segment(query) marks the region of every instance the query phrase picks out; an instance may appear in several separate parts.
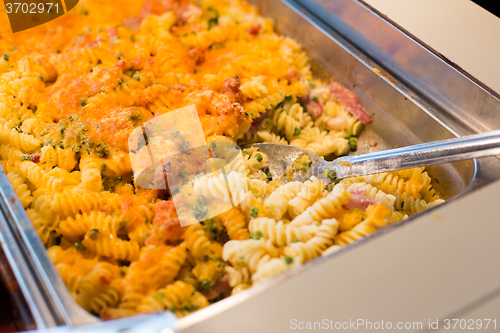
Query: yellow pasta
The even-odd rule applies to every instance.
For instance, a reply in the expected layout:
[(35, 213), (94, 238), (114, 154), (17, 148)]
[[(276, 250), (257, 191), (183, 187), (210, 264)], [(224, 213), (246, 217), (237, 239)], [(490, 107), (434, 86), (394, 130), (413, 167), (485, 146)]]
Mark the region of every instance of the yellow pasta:
[[(275, 32), (272, 20), (261, 17), (255, 8), (240, 0), (163, 1), (128, 0), (107, 1), (81, 0), (73, 10), (49, 23), (15, 34), (0, 34), (0, 140), (0, 163), (56, 268), (74, 299), (86, 310), (104, 319), (168, 310), (180, 317), (330, 252), (442, 202), (424, 167), (346, 180), (326, 186), (316, 177), (304, 182), (288, 182), (286, 175), (274, 175), (268, 170), (271, 158), (253, 146), (242, 150), (232, 146), (223, 150), (231, 170), (210, 176), (217, 158), (189, 163), (184, 155), (155, 166), (155, 181), (165, 181), (165, 170), (187, 183), (185, 194), (170, 185), (153, 189), (145, 188), (132, 169), (132, 159), (150, 152), (163, 153), (169, 149), (192, 150), (188, 129), (168, 132), (171, 139), (148, 137), (146, 147), (129, 138), (134, 130), (167, 113), (194, 104), (205, 139), (213, 154), (218, 143), (243, 144), (262, 142), (292, 144), (325, 156), (338, 156), (356, 150), (356, 137), (370, 119), (351, 115), (341, 95), (351, 94), (337, 83), (313, 80), (309, 57), (300, 44)], [(180, 216), (189, 211), (197, 196), (209, 204), (219, 199), (230, 208), (208, 219), (202, 205), (196, 206), (196, 224), (181, 226)], [(297, 170), (307, 171), (312, 162), (303, 156), (295, 162)], [(7, 27), (7, 16), (0, 17), (0, 25)]]

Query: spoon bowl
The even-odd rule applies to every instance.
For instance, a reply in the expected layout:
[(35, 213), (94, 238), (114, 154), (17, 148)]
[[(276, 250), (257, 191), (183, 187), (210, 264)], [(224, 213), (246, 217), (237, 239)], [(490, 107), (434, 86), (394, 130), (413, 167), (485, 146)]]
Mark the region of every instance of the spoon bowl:
[[(365, 154), (340, 157), (330, 162), (326, 161), (311, 151), (290, 145), (270, 143), (259, 143), (251, 145), (257, 148), (269, 157), (269, 170), (273, 177), (280, 177), (285, 181), (297, 180), (304, 181), (315, 176), (328, 184), (336, 180), (350, 177), (361, 176), (424, 166), (495, 155), (500, 155), (500, 130), (488, 132), (405, 147)], [(306, 155), (310, 161), (307, 168), (294, 166), (299, 157), (304, 158)]]

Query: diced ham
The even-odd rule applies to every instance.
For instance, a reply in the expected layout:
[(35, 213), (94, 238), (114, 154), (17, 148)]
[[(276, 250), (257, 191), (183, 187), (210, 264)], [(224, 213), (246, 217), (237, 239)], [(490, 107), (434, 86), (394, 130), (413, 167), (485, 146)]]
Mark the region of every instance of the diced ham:
[(258, 35), (261, 28), (261, 25), (259, 24), (255, 24), (244, 30), (248, 33), (254, 35)]
[(257, 118), (253, 120), (253, 121), (250, 126), (249, 131), (250, 134), (252, 134), (256, 132), (259, 126), (266, 117), (267, 117), (268, 113), (268, 111)]
[(356, 186), (356, 187), (349, 188), (348, 191), (349, 193), (357, 195), (364, 195), (365, 193), (366, 192), (364, 187), (360, 186)]
[(348, 203), (345, 205), (343, 205), (343, 209), (352, 210), (356, 208), (363, 209), (361, 210), (366, 210), (370, 205), (374, 204), (378, 204), (382, 203), (378, 200), (370, 198), (364, 196), (366, 190), (362, 187), (358, 186), (358, 187), (349, 188), (348, 192), (352, 194), (348, 199)]
[(133, 59), (132, 58), (131, 64), (133, 69), (136, 70), (141, 70), (144, 66), (146, 58), (140, 57), (140, 56)]
[(201, 63), (204, 61), (205, 57), (205, 51), (202, 47), (196, 46), (188, 51), (188, 55), (195, 61), (196, 65), (202, 64)]
[(227, 93), (234, 94), (239, 93), (240, 81), (238, 76), (237, 75), (233, 75), (235, 76), (224, 79), (223, 84), (225, 88)]
[(342, 103), (347, 110), (357, 119), (361, 121), (364, 124), (369, 124), (372, 120), (366, 111), (359, 103), (355, 95), (345, 87), (339, 83), (333, 82), (330, 87), (330, 91), (334, 99), (340, 103)]
[(214, 284), (214, 286), (210, 289), (201, 293), (209, 300), (213, 299), (224, 293), (225, 293), (231, 290), (231, 288), (229, 284), (229, 276), (226, 274), (225, 276), (221, 278), (218, 282)]
[(113, 66), (117, 66), (122, 72), (126, 70), (128, 67), (128, 66), (125, 60), (120, 60)]
[(309, 114), (314, 118), (317, 118), (321, 116), (323, 112), (323, 108), (322, 104), (318, 102), (311, 101), (306, 105), (306, 109)]
[(31, 154), (30, 157), (31, 161), (34, 163), (39, 163), (40, 161), (40, 157), (41, 157), (39, 153), (33, 153), (35, 154)]
[(307, 112), (314, 118), (317, 118), (321, 116), (323, 112), (323, 105), (320, 103), (312, 100), (310, 95), (306, 95), (308, 96), (299, 97), (298, 99), (299, 103), (305, 107)]
[(110, 28), (106, 29), (106, 33), (108, 37), (110, 40), (117, 36), (117, 30), (114, 26), (113, 28)]
[(293, 65), (292, 67), (288, 69), (287, 74), (287, 78), (290, 83), (294, 83), (300, 80), (300, 75), (297, 70)]
[(234, 102), (241, 104), (244, 102), (244, 97), (241, 95), (240, 90), (240, 80), (237, 74), (232, 77), (229, 77), (225, 79), (224, 78), (223, 85), (224, 87), (228, 96), (232, 101), (231, 105), (235, 103)]

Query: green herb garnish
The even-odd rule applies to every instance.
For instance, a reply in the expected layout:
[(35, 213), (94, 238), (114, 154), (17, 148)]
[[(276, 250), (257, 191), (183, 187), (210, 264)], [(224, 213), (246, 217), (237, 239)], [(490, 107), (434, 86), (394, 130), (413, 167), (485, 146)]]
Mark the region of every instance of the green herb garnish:
[(256, 217), (258, 215), (259, 211), (257, 207), (252, 207), (250, 210), (249, 215), (252, 217)]
[(206, 279), (205, 278), (202, 282), (201, 280), (200, 289), (201, 291), (205, 291), (209, 290), (212, 286), (212, 282), (210, 280)]
[(252, 239), (260, 239), (262, 236), (262, 232), (259, 230), (257, 230), (255, 231), (251, 233), (250, 232), (249, 238)]
[(358, 146), (357, 141), (358, 140), (354, 137), (352, 137), (348, 139), (349, 141), (349, 146), (351, 151), (356, 151)]

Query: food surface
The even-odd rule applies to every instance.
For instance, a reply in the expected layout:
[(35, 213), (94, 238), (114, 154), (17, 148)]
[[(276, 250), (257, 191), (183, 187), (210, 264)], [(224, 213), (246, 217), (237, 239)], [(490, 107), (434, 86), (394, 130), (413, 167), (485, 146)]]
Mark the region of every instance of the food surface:
[[(83, 308), (104, 319), (168, 310), (181, 317), (306, 262), (335, 251), (386, 226), (443, 202), (432, 188), (430, 176), (421, 168), (348, 179), (327, 186), (315, 177), (303, 183), (272, 176), (267, 169), (270, 157), (254, 148), (225, 150), (241, 157), (241, 165), (215, 176), (205, 172), (209, 156), (187, 152), (195, 146), (186, 128), (169, 131), (165, 141), (148, 140), (147, 150), (184, 150), (186, 155), (168, 163), (162, 162), (162, 172), (153, 174), (156, 182), (167, 170), (171, 177), (184, 179), (188, 192), (174, 190), (171, 185), (146, 189), (135, 178), (130, 158), (139, 151), (128, 139), (135, 129), (176, 109), (194, 105), (208, 148), (220, 143), (239, 144), (270, 142), (292, 144), (329, 157), (344, 155), (357, 149), (357, 136), (372, 119), (351, 91), (337, 82), (322, 82), (312, 77), (307, 54), (294, 39), (276, 34), (271, 20), (261, 17), (255, 8), (240, 0), (201, 0), (107, 1), (81, 1), (71, 12), (45, 25), (15, 34), (9, 33), (6, 17), (0, 21), (0, 162), (71, 295)], [(181, 226), (179, 203), (194, 202), (193, 216), (202, 222)], [(206, 220), (215, 199), (233, 206)], [(310, 162), (305, 156), (294, 161), (295, 170), (308, 169)], [(227, 185), (236, 191), (226, 195), (220, 190)]]

